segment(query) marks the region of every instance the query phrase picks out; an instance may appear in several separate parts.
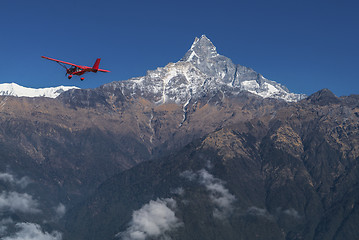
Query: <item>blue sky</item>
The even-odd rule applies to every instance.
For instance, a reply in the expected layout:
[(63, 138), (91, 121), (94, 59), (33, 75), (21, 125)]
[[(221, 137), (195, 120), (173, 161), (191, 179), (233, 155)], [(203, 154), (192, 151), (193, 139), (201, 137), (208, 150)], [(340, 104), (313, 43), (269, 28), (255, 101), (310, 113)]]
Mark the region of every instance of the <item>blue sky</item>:
[[(0, 83), (13, 82), (28, 87), (36, 88), (63, 85), (73, 85), (83, 88), (94, 88), (108, 82), (124, 80), (134, 77), (145, 75), (147, 70), (151, 70), (179, 60), (190, 47), (195, 37), (204, 34), (214, 43), (219, 53), (228, 57), (235, 63), (250, 67), (270, 79), (285, 85), (293, 92), (309, 94), (324, 88), (328, 88), (339, 96), (359, 93), (359, 79), (357, 71), (359, 67), (359, 1), (353, 0), (303, 0), (299, 1), (287, 0), (187, 1), (95, 0), (63, 1), (47, 0), (2, 0), (0, 11)], [(63, 69), (55, 63), (41, 58), (42, 55), (91, 67), (97, 57), (103, 58), (99, 68), (110, 69), (111, 73), (84, 74), (85, 79), (82, 83), (77, 77), (69, 80), (65, 77)]]

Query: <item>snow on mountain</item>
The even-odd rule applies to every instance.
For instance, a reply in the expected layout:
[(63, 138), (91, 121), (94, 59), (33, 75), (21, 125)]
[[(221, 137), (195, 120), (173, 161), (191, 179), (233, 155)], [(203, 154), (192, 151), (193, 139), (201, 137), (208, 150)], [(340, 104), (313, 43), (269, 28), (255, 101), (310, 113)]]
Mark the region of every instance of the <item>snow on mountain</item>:
[(170, 63), (164, 67), (147, 72), (146, 76), (131, 79), (120, 83), (122, 92), (131, 95), (139, 95), (150, 99), (159, 104), (167, 102), (185, 103), (192, 99), (199, 97), (210, 92), (222, 91), (224, 97), (227, 94), (234, 95), (244, 90), (265, 98), (273, 98), (282, 99), (289, 102), (297, 101), (306, 97), (304, 94), (298, 94), (292, 93), (283, 85), (267, 79), (252, 69), (240, 65), (236, 65), (228, 58), (217, 53), (216, 48), (206, 36), (203, 34), (201, 38), (196, 38), (191, 47), (182, 59), (175, 63)]
[(55, 98), (63, 92), (72, 89), (76, 89), (79, 87), (69, 86), (63, 86), (44, 88), (34, 89), (36, 88), (29, 88), (21, 86), (15, 83), (3, 83), (1, 84), (0, 85), (0, 95), (7, 95), (21, 97), (42, 97)]

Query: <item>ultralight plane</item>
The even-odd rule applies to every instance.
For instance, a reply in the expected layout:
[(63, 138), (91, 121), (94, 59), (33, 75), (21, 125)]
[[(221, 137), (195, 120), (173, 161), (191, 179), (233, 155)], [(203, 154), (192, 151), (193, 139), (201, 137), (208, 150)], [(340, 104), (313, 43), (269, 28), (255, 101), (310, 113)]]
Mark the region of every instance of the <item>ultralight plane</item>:
[[(102, 72), (110, 72), (110, 71), (102, 69), (99, 69), (99, 66), (101, 58), (97, 58), (96, 62), (94, 63), (93, 67), (84, 66), (78, 65), (71, 63), (55, 59), (43, 56), (42, 57), (42, 58), (57, 62), (60, 65), (66, 69), (66, 75), (68, 75), (68, 79), (71, 79), (73, 76), (74, 75), (80, 76), (88, 72), (93, 72), (95, 73), (99, 71)], [(83, 81), (85, 77), (81, 77), (80, 80)], [(67, 65), (69, 65), (72, 67), (67, 67)]]

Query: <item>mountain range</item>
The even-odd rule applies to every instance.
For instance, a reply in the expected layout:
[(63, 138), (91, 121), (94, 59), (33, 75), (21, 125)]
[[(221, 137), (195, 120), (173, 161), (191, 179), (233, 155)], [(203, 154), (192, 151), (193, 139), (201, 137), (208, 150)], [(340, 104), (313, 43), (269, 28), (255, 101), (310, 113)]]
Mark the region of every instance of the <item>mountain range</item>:
[(356, 225), (359, 221), (358, 161), (359, 157), (359, 95), (337, 97), (326, 88), (309, 96), (292, 93), (283, 85), (267, 79), (250, 68), (235, 64), (228, 58), (218, 54), (213, 44), (205, 35), (196, 39), (187, 53), (177, 62), (148, 72), (146, 76), (106, 84), (96, 89), (70, 89), (55, 97), (26, 97), (0, 96), (0, 237), (5, 240), (26, 239), (68, 240), (77, 239), (299, 239), (357, 239), (359, 235)]
[[(251, 69), (244, 66), (234, 64), (230, 59), (217, 53), (216, 48), (210, 40), (204, 35), (200, 38), (196, 38), (191, 47), (182, 59), (175, 63), (170, 63), (165, 67), (150, 71), (145, 76), (131, 79), (126, 81), (116, 82), (103, 85), (112, 88), (118, 88), (126, 95), (139, 95), (158, 104), (171, 102), (178, 103), (186, 103), (192, 99), (196, 99), (210, 92), (220, 91), (224, 95), (236, 95), (243, 91), (247, 91), (259, 96), (266, 98), (271, 98), (282, 99), (289, 102), (296, 101), (305, 98), (305, 94), (299, 94), (291, 93), (285, 86), (265, 78), (260, 74)], [(34, 89), (22, 87), (14, 83), (9, 84), (0, 84), (0, 95), (4, 95), (32, 97), (37, 97), (41, 96), (55, 98), (63, 92), (72, 89), (77, 89), (77, 87), (66, 87), (62, 86), (53, 88)]]
[(42, 97), (55, 98), (61, 94), (61, 93), (70, 89), (75, 89), (78, 87), (68, 86), (62, 86), (46, 88), (41, 88), (37, 89), (25, 87), (19, 85), (15, 83), (4, 83), (0, 84), (0, 95), (10, 96), (23, 97)]

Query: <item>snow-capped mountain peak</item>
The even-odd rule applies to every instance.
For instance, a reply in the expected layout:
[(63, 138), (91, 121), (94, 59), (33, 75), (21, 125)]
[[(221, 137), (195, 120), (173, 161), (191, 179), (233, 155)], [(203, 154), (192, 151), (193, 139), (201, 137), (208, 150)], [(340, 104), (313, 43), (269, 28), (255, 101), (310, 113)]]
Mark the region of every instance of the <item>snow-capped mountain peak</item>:
[(39, 88), (37, 89), (33, 88), (29, 88), (21, 86), (15, 83), (4, 83), (0, 84), (0, 95), (6, 95), (20, 97), (42, 97), (55, 98), (63, 92), (72, 89), (77, 88), (79, 87), (69, 86), (63, 86), (44, 88)]
[(205, 59), (212, 58), (218, 56), (218, 54), (216, 48), (210, 40), (204, 35), (202, 35), (200, 39), (196, 37), (190, 49), (189, 50), (182, 59), (182, 61), (202, 61)]
[(244, 66), (234, 64), (230, 59), (217, 53), (216, 47), (213, 44), (204, 34), (201, 38), (195, 38), (194, 42), (183, 58), (179, 61), (175, 63), (170, 63), (166, 66), (152, 71), (148, 71), (146, 76), (132, 79), (118, 83), (121, 87), (123, 93), (128, 94), (132, 96), (139, 95), (159, 104), (167, 102), (172, 102), (184, 104), (188, 103), (191, 99), (196, 99), (210, 92), (216, 92), (221, 91), (224, 95), (235, 95), (241, 92), (246, 91), (265, 98), (273, 98), (282, 99), (289, 102), (293, 101), (297, 101), (305, 97), (305, 95), (292, 93), (283, 85), (267, 79), (252, 69)]

